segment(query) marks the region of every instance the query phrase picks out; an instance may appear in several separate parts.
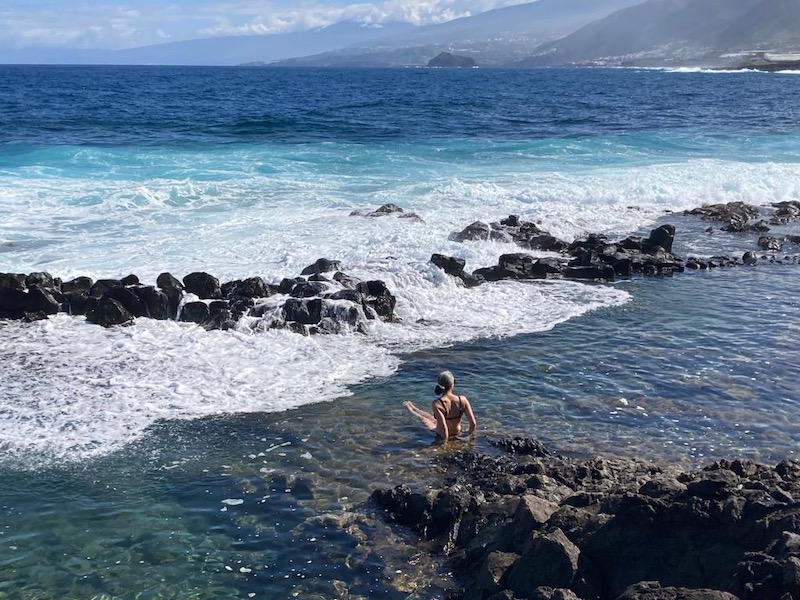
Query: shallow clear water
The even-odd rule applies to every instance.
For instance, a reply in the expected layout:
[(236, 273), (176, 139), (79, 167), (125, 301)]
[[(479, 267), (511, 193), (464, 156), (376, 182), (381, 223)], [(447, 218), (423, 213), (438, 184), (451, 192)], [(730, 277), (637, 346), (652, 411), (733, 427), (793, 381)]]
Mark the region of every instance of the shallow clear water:
[[(709, 202), (800, 200), (800, 138), (795, 101), (800, 78), (788, 75), (594, 71), (493, 72), (2, 67), (0, 79), (0, 271), (48, 271), (59, 277), (138, 275), (149, 284), (165, 269), (180, 277), (198, 268), (226, 278), (260, 275), (271, 281), (293, 275), (321, 256), (342, 260), (349, 274), (386, 280), (398, 298), (399, 324), (376, 324), (368, 334), (305, 338), (284, 332), (206, 332), (186, 324), (140, 321), (131, 328), (105, 330), (65, 315), (32, 324), (0, 321), (0, 597), (19, 598), (291, 598), (438, 598), (449, 583), (445, 566), (419, 557), (410, 534), (389, 528), (363, 504), (376, 486), (436, 484), (432, 458), (443, 451), (400, 404), (405, 398), (426, 406), (438, 371), (449, 367), (479, 415), (481, 449), (491, 435), (533, 435), (561, 454), (634, 456), (695, 466), (724, 456), (775, 462), (798, 453), (797, 399), (800, 266), (772, 264), (601, 284), (510, 282), (466, 290), (427, 263), (433, 251), (464, 257), (468, 270), (492, 264), (511, 247), (495, 243), (455, 244), (446, 236), (472, 222), (519, 214), (568, 239), (593, 231), (622, 236), (667, 221), (677, 225), (676, 252), (705, 256), (756, 249), (755, 237), (704, 231), (709, 223), (671, 213)], [(422, 217), (366, 219), (350, 213), (391, 201)], [(797, 255), (800, 248), (786, 243), (783, 253)], [(795, 225), (773, 233), (800, 233)]]

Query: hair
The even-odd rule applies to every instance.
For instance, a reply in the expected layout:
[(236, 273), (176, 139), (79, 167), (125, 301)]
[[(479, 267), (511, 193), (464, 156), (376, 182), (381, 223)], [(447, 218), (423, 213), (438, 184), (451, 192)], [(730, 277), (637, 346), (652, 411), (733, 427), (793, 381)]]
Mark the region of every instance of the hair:
[(437, 384), (434, 389), (436, 395), (440, 396), (446, 392), (447, 390), (452, 388), (455, 382), (455, 379), (453, 375), (450, 371), (442, 371), (438, 377)]

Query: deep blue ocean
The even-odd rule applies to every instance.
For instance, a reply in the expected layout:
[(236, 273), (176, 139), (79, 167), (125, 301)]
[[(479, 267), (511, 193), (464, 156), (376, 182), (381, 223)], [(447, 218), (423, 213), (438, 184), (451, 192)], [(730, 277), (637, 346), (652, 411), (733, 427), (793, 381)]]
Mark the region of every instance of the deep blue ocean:
[[(64, 313), (33, 324), (0, 320), (0, 599), (155, 598), (441, 599), (454, 583), (444, 563), (419, 554), (413, 534), (385, 525), (366, 500), (378, 486), (437, 486), (436, 457), (454, 446), (438, 446), (400, 404), (405, 398), (427, 406), (438, 371), (451, 368), (479, 418), (478, 448), (488, 450), (490, 437), (531, 435), (565, 456), (631, 456), (694, 467), (727, 457), (773, 464), (800, 453), (800, 340), (800, 266), (763, 259), (755, 266), (606, 282), (503, 282), (465, 289), (429, 262), (432, 252), (465, 258), (468, 270), (496, 264), (500, 255), (519, 250), (499, 242), (455, 243), (448, 236), (475, 221), (496, 221), (514, 213), (569, 241), (595, 231), (611, 238), (646, 233), (660, 223), (676, 225), (675, 253), (703, 257), (757, 250), (757, 235), (727, 233), (682, 211), (710, 203), (741, 201), (764, 207), (800, 198), (800, 74), (647, 70), (319, 70), (313, 69), (0, 66), (0, 272), (46, 271), (65, 280), (82, 274), (102, 279), (135, 273), (146, 284), (166, 270), (179, 277), (200, 269), (225, 280), (259, 275), (271, 283), (293, 276), (320, 257), (338, 259), (353, 277), (384, 280), (397, 298), (398, 323), (374, 323), (368, 333), (313, 336), (253, 328), (208, 332), (191, 324), (140, 320), (132, 327), (107, 330)], [(391, 202), (420, 218), (359, 216)], [(798, 223), (773, 228), (771, 236), (800, 235)], [(779, 254), (766, 258), (797, 257), (800, 247), (787, 241)]]

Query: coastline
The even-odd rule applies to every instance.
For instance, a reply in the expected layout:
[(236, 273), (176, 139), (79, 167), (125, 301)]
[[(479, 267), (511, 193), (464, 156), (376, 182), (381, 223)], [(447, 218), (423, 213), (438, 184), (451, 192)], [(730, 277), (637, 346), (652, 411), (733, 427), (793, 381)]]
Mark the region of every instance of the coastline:
[[(367, 281), (381, 278), (396, 293), (404, 327), (376, 319), (374, 345), (358, 334), (303, 336), (286, 329), (253, 334), (137, 317), (133, 327), (107, 328), (62, 313), (42, 321), (0, 323), (0, 380), (13, 402), (0, 406), (0, 594), (24, 600), (133, 596), (439, 600), (459, 591), (450, 566), (406, 528), (389, 525), (367, 502), (373, 490), (407, 483), (413, 490), (440, 489), (450, 448), (431, 447), (431, 437), (401, 406), (402, 399), (428, 404), (435, 373), (450, 368), (479, 414), (474, 453), (495, 453), (488, 440), (505, 436), (534, 437), (573, 461), (639, 459), (691, 471), (722, 459), (773, 465), (800, 453), (797, 405), (800, 376), (796, 367), (800, 269), (782, 259), (797, 249), (769, 250), (757, 246), (760, 235), (733, 233), (679, 212), (707, 202), (745, 200), (765, 205), (798, 198), (797, 122), (790, 118), (797, 79), (708, 75), (616, 70), (507, 73), (312, 72), (275, 72), (252, 70), (34, 69), (11, 72), (64, 86), (37, 85), (28, 107), (42, 118), (8, 120), (0, 247), (3, 270), (120, 278), (132, 270), (152, 285), (160, 272), (207, 272), (229, 281), (257, 275), (275, 284), (324, 256), (342, 259), (344, 271)], [(493, 240), (454, 242), (445, 238), (475, 220), (501, 219), (520, 213), (566, 241), (601, 230), (614, 242), (630, 234), (646, 237), (663, 222), (676, 224), (675, 254), (688, 256), (756, 254), (757, 263), (657, 276), (616, 277), (614, 282), (504, 280), (468, 289), (430, 261), (432, 253), (464, 259), (467, 272), (500, 266), (499, 257), (519, 249)], [(386, 201), (406, 206), (425, 220), (350, 217)], [(119, 89), (120, 102), (97, 105), (86, 86)], [(799, 233), (796, 224), (763, 237)], [(173, 114), (157, 110), (166, 101), (181, 108)]]
[(554, 456), (535, 439), (503, 438), (489, 441), (502, 451), (498, 454), (466, 450), (443, 456), (444, 488), (416, 490), (404, 485), (375, 491), (371, 499), (389, 521), (412, 529), (437, 552), (448, 557), (464, 588), (448, 597), (467, 600), (529, 598), (545, 600), (642, 600), (661, 598), (688, 600), (774, 600), (797, 597), (800, 592), (800, 461), (784, 461), (773, 467), (737, 460), (720, 460), (694, 472), (633, 459), (606, 459), (575, 460)]

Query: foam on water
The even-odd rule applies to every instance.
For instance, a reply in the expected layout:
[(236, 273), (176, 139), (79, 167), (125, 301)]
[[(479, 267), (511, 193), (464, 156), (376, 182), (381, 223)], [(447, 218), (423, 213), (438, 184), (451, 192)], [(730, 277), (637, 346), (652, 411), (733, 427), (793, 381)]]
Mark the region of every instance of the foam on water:
[(597, 307), (624, 302), (628, 295), (612, 288), (583, 286), (564, 282), (541, 285), (512, 283), (469, 290), (459, 287), (429, 267), (420, 265), (417, 270), (386, 269), (387, 281), (398, 289), (398, 313), (405, 321), (398, 324), (376, 323), (367, 337), (355, 334), (305, 337), (283, 331), (235, 332), (207, 332), (194, 325), (140, 319), (129, 328), (104, 329), (63, 314), (32, 324), (6, 322), (1, 325), (4, 343), (0, 347), (4, 393), (7, 399), (0, 411), (0, 453), (9, 461), (30, 466), (49, 461), (81, 460), (110, 452), (141, 437), (159, 419), (188, 419), (227, 413), (280, 411), (308, 403), (331, 400), (348, 394), (348, 385), (392, 374), (399, 364), (396, 352), (440, 346), (459, 341), (541, 330)]
[[(652, 147), (639, 148), (633, 139), (585, 143), (564, 142), (558, 148), (519, 144), (497, 149), (491, 144), (474, 144), (470, 161), (436, 159), (436, 147), (388, 151), (380, 147), (323, 145), (317, 156), (310, 150), (241, 150), (212, 158), (203, 153), (154, 154), (105, 156), (120, 168), (84, 171), (87, 151), (68, 154), (52, 174), (24, 173), (25, 167), (11, 171), (0, 182), (0, 255), (3, 270), (27, 272), (39, 268), (67, 278), (83, 274), (99, 277), (120, 276), (132, 272), (151, 279), (165, 269), (180, 275), (203, 268), (224, 279), (259, 274), (271, 280), (291, 275), (322, 255), (357, 265), (390, 255), (426, 262), (432, 252), (456, 253), (470, 259), (469, 269), (489, 264), (498, 251), (469, 249), (446, 241), (447, 235), (476, 220), (492, 221), (512, 213), (538, 222), (556, 236), (569, 240), (593, 230), (621, 235), (653, 223), (666, 210), (681, 210), (712, 202), (742, 201), (760, 204), (800, 198), (800, 157), (794, 144), (749, 143), (737, 149), (708, 139), (709, 154), (732, 154), (731, 159), (688, 157), (679, 138), (654, 161)], [(425, 221), (353, 218), (350, 210), (377, 206), (390, 201), (418, 214)], [(197, 164), (195, 174), (174, 172), (194, 160)], [(781, 155), (785, 162), (765, 161), (774, 153)], [(262, 174), (259, 165), (269, 165), (272, 173)]]
[[(85, 274), (98, 279), (134, 273), (151, 285), (160, 272), (169, 271), (179, 277), (197, 269), (211, 272), (222, 280), (259, 275), (271, 282), (296, 275), (320, 256), (340, 260), (344, 271), (363, 279), (383, 279), (396, 296), (401, 324), (373, 323), (367, 337), (355, 334), (306, 338), (285, 332), (206, 332), (192, 325), (139, 320), (133, 327), (107, 330), (61, 314), (41, 324), (1, 323), (0, 374), (6, 402), (0, 410), (0, 451), (10, 460), (28, 466), (52, 460), (77, 460), (111, 452), (142, 437), (159, 419), (191, 419), (215, 414), (282, 410), (347, 395), (349, 385), (395, 372), (402, 353), (484, 338), (542, 331), (596, 308), (625, 303), (629, 294), (616, 287), (563, 282), (504, 282), (466, 290), (428, 262), (433, 252), (463, 257), (469, 270), (496, 264), (500, 255), (518, 249), (494, 242), (454, 243), (447, 236), (476, 220), (493, 221), (512, 213), (536, 221), (559, 238), (572, 239), (591, 231), (623, 235), (652, 224), (668, 210), (681, 210), (712, 202), (742, 201), (757, 204), (800, 198), (800, 166), (796, 147), (763, 141), (737, 148), (709, 139), (709, 157), (682, 138), (648, 140), (625, 138), (512, 143), (462, 142), (386, 146), (336, 144), (248, 147), (200, 152), (51, 148), (42, 156), (5, 158), (0, 164), (0, 271), (25, 272), (45, 270), (65, 279)], [(350, 215), (389, 202), (396, 203), (422, 219)], [(784, 162), (764, 160), (775, 149)]]
[(28, 463), (53, 460), (78, 460), (110, 452), (141, 437), (148, 427), (160, 419), (185, 419), (217, 414), (284, 410), (312, 401), (330, 400), (348, 393), (346, 385), (366, 378), (388, 376), (397, 365), (397, 359), (380, 347), (348, 335), (305, 337), (275, 330), (252, 336), (235, 332), (207, 332), (195, 326), (142, 319), (130, 328), (104, 329), (62, 314), (43, 322), (30, 324), (4, 323), (0, 361), (3, 365), (3, 391), (7, 399), (0, 410), (0, 449), (5, 457)]
[(739, 68), (741, 69), (712, 69), (700, 67), (681, 67), (679, 68), (668, 68), (663, 70), (673, 73), (692, 73), (715, 74), (760, 74), (768, 77), (777, 74), (800, 74), (800, 71), (790, 69), (771, 72), (762, 71), (757, 69)]

